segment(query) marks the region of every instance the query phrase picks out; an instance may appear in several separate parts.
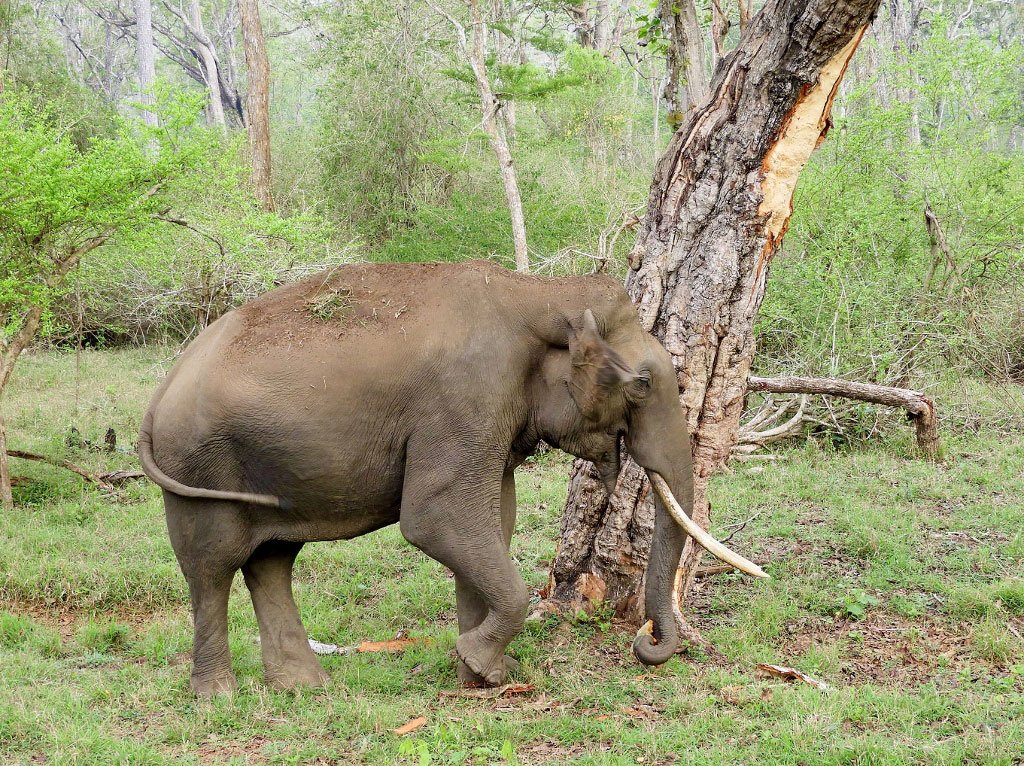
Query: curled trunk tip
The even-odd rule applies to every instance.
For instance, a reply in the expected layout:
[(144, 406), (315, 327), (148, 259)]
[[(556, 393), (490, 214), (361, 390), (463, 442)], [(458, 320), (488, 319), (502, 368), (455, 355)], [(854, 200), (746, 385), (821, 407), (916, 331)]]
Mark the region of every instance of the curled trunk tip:
[(653, 666), (664, 664), (674, 655), (676, 647), (673, 642), (660, 642), (654, 635), (654, 620), (649, 620), (639, 629), (632, 646), (633, 653), (642, 664)]

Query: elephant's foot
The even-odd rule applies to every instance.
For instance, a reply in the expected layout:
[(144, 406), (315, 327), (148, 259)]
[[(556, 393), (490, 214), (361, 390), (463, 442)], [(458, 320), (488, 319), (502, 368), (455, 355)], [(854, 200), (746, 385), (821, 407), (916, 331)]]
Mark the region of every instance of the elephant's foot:
[(230, 695), (239, 689), (238, 684), (234, 674), (229, 672), (227, 674), (211, 675), (198, 675), (194, 673), (191, 677), (191, 688), (198, 697), (207, 698), (224, 695)]
[[(457, 659), (457, 676), (460, 683), (465, 686), (478, 686), (489, 685), (485, 678), (471, 670), (462, 659)], [(512, 657), (505, 654), (503, 658), (506, 676), (516, 671), (519, 666), (519, 662)]]
[(329, 681), (329, 676), (316, 659), (311, 657), (310, 661), (298, 661), (279, 666), (265, 668), (266, 683), (273, 688), (280, 691), (290, 690), (300, 688), (318, 688), (324, 686)]
[(501, 685), (511, 669), (505, 662), (504, 646), (480, 638), (477, 629), (463, 634), (457, 639), (455, 649), (460, 660), (479, 680), (486, 684), (493, 685)]

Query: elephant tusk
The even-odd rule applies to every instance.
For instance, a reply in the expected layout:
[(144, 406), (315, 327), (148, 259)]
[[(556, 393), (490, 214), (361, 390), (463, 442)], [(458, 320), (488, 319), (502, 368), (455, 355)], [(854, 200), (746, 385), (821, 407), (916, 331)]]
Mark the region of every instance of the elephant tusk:
[(722, 561), (741, 571), (756, 577), (768, 579), (769, 575), (757, 565), (731, 550), (718, 541), (703, 529), (686, 514), (676, 500), (667, 483), (661, 475), (653, 471), (647, 471), (648, 475), (656, 492), (677, 523), (699, 544), (709, 552)]

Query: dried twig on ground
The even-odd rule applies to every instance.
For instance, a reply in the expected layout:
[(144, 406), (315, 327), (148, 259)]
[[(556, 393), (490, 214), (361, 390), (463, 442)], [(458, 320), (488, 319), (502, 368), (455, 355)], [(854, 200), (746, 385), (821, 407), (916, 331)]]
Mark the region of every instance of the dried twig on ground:
[(104, 480), (104, 476), (99, 476), (76, 464), (69, 461), (57, 458), (52, 458), (39, 454), (21, 450), (7, 450), (7, 455), (15, 458), (42, 462), (74, 472), (103, 489), (111, 492), (114, 488), (112, 484)]

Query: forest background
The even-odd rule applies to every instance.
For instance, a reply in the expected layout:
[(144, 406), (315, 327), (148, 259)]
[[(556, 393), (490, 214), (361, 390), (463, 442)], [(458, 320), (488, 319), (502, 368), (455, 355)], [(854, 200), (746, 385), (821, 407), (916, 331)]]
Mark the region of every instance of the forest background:
[[(69, 184), (88, 182), (94, 219), (129, 185), (164, 178), (158, 201), (109, 238), (45, 298), (41, 339), (53, 343), (117, 344), (189, 338), (230, 307), (272, 286), (346, 260), (459, 260), (484, 256), (514, 266), (513, 230), (497, 164), (481, 120), (474, 79), (444, 8), (424, 3), (268, 3), (261, 9), (271, 74), (267, 88), (274, 197), (269, 205), (252, 201), (245, 103), (251, 98), (237, 3), (157, 4), (151, 8), (156, 80), (141, 94), (135, 7), (106, 3), (7, 2), (0, 46), (4, 69), (4, 199), (13, 203), (28, 183), (57, 210), (71, 207)], [(792, 225), (777, 258), (757, 329), (757, 373), (818, 374), (903, 386), (952, 375), (1008, 381), (1024, 376), (1024, 285), (1020, 237), (1024, 218), (1024, 52), (1021, 5), (1007, 2), (899, 2), (884, 4), (840, 88), (829, 139), (813, 157), (797, 188)], [(668, 95), (661, 9), (624, 3), (617, 8), (496, 2), (487, 7), (486, 75), (499, 104), (497, 121), (518, 173), (530, 270), (540, 274), (579, 273), (601, 268), (621, 276), (657, 158), (685, 106), (685, 94)], [(53, 241), (103, 221), (60, 218), (35, 221), (11, 203), (0, 217), (7, 264), (0, 286), (0, 315), (7, 338), (18, 328), (24, 306), (46, 291), (18, 248), (35, 236)], [(711, 3), (696, 8), (705, 73), (739, 36), (739, 9)], [(36, 145), (22, 137), (29, 124), (62, 137), (65, 161), (44, 166)], [(143, 105), (154, 99), (160, 125), (142, 126)]]

